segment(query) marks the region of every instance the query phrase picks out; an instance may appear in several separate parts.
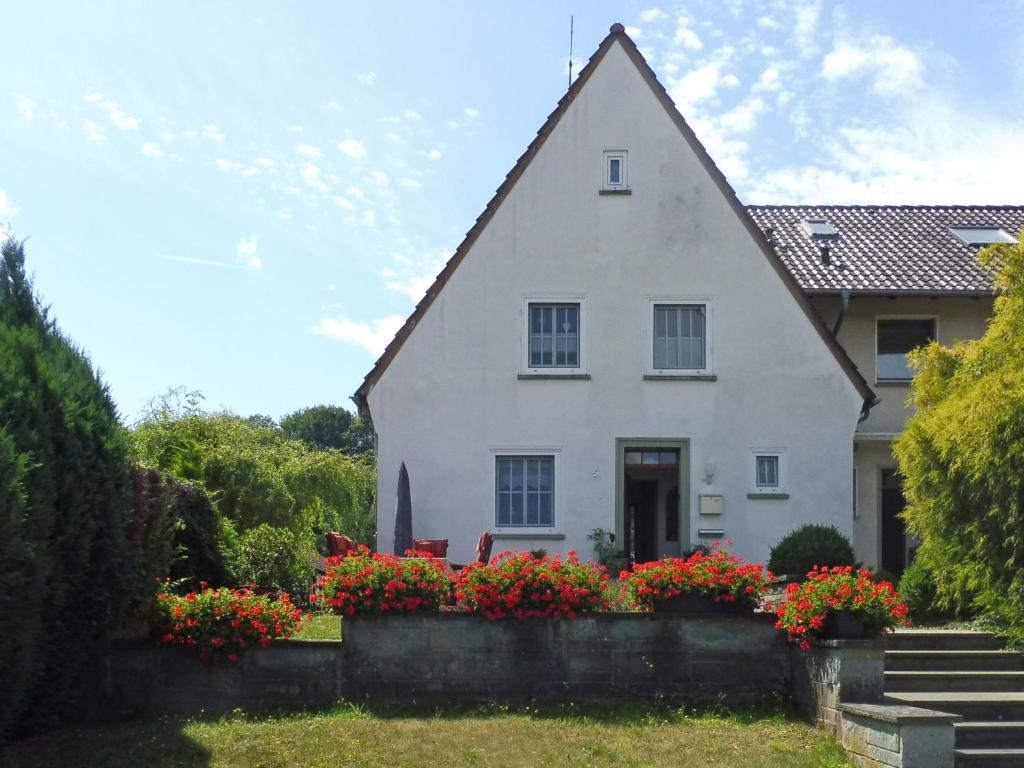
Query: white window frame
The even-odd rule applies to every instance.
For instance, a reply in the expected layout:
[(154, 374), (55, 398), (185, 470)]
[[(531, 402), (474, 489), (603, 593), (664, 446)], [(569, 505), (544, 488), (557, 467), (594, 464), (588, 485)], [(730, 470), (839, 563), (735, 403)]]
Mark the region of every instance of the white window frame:
[[(603, 153), (603, 189), (608, 190), (625, 190), (629, 189), (628, 180), (628, 151), (623, 149), (606, 149)], [(611, 182), (611, 161), (614, 157), (620, 159), (620, 179), (618, 183)]]
[[(523, 295), (521, 314), (521, 342), (520, 373), (533, 377), (549, 376), (555, 378), (569, 376), (587, 375), (587, 350), (589, 334), (588, 330), (587, 303), (585, 294), (559, 293), (533, 293)], [(574, 367), (562, 366), (530, 366), (530, 304), (579, 304), (578, 330), (579, 344), (579, 352), (578, 365)]]
[[(489, 480), (490, 496), (491, 500), (489, 505), (491, 512), (489, 525), (493, 525), (493, 533), (522, 534), (527, 533), (560, 534), (562, 486), (561, 465), (561, 448), (541, 447), (502, 447), (500, 448), (491, 448), (488, 454), (488, 468), (486, 476)], [(512, 458), (549, 458), (553, 460), (553, 472), (552, 525), (498, 526), (497, 475), (498, 459), (503, 457)]]
[(878, 343), (880, 322), (894, 320), (932, 320), (934, 329), (934, 339), (939, 340), (939, 319), (937, 315), (931, 314), (885, 314), (875, 316), (874, 329), (874, 362), (875, 384), (882, 384), (909, 385), (912, 379), (880, 378), (879, 373), (878, 359), (879, 352)]
[[(655, 376), (713, 376), (713, 304), (708, 296), (648, 296), (646, 325), (647, 329), (647, 341), (645, 353), (645, 374)], [(705, 313), (705, 351), (703, 368), (654, 368), (655, 326), (655, 307), (661, 305), (703, 305)]]
[[(774, 447), (770, 448), (751, 448), (750, 494), (770, 495), (787, 493), (788, 470), (787, 461), (787, 454), (784, 448)], [(757, 460), (761, 457), (775, 457), (777, 461), (777, 486), (759, 486), (757, 482)]]

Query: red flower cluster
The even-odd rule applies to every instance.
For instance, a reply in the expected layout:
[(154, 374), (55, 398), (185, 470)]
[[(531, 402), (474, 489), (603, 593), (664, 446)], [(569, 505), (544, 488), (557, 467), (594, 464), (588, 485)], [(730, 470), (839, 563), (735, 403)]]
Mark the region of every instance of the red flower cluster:
[(636, 565), (632, 572), (624, 571), (619, 576), (625, 595), (636, 608), (651, 610), (656, 601), (687, 594), (705, 595), (717, 602), (734, 603), (754, 609), (767, 589), (772, 576), (761, 563), (746, 563), (740, 558), (717, 548), (708, 554), (697, 551), (686, 559), (667, 557), (661, 560)]
[(361, 613), (398, 613), (422, 610), (435, 610), (449, 600), (450, 582), (441, 562), (424, 553), (412, 553), (414, 558), (400, 558), (394, 555), (373, 553), (363, 544), (357, 550), (342, 556), (327, 558), (327, 573), (318, 579), (312, 599), (333, 607), (336, 612), (346, 615)]
[(535, 557), (532, 553), (506, 551), (492, 558), (489, 564), (479, 563), (467, 566), (455, 576), (455, 595), (458, 605), (465, 610), (481, 612), (488, 619), (540, 617), (574, 618), (580, 613), (605, 609), (608, 604), (605, 594), (608, 578), (605, 567), (579, 562), (575, 552), (570, 552), (564, 561), (557, 556)]
[(889, 581), (873, 581), (871, 572), (864, 569), (855, 573), (852, 566), (816, 567), (808, 573), (808, 580), (802, 584), (791, 584), (787, 587), (786, 600), (778, 610), (776, 628), (787, 630), (792, 641), (799, 642), (801, 648), (808, 649), (812, 638), (819, 633), (830, 613), (845, 611), (856, 613), (863, 616), (867, 633), (873, 637), (899, 625), (910, 626), (906, 605)]
[(289, 637), (301, 630), (302, 612), (294, 607), (286, 593), (278, 599), (255, 594), (248, 589), (208, 589), (203, 581), (200, 592), (190, 592), (183, 596), (168, 593), (165, 585), (158, 594), (154, 612), (155, 626), (161, 637), (161, 642), (197, 649), (203, 659), (225, 658), (230, 661), (237, 661), (239, 652), (249, 647), (270, 645), (272, 639)]

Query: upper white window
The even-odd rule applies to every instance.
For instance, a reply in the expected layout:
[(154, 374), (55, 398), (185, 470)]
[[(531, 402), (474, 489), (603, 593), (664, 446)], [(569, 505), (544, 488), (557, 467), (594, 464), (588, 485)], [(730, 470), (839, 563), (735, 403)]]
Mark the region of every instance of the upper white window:
[(706, 301), (675, 300), (653, 300), (651, 304), (652, 344), (649, 366), (654, 373), (679, 374), (705, 374), (711, 371), (710, 352), (710, 326), (709, 305)]
[(876, 361), (876, 378), (880, 381), (908, 381), (914, 377), (909, 365), (907, 355), (911, 350), (927, 344), (936, 338), (936, 318), (877, 318)]
[(628, 189), (627, 174), (627, 162), (628, 156), (626, 150), (609, 150), (604, 152), (604, 187), (611, 190), (624, 189)]
[(966, 226), (950, 227), (951, 232), (958, 238), (965, 243), (972, 246), (988, 245), (998, 243), (1017, 243), (1016, 239), (1004, 230), (998, 227)]
[(807, 235), (813, 238), (824, 239), (829, 239), (837, 237), (838, 233), (826, 219), (807, 219), (802, 221), (801, 225)]
[(580, 303), (565, 304), (557, 303), (529, 303), (529, 318), (528, 363), (530, 368), (580, 368)]

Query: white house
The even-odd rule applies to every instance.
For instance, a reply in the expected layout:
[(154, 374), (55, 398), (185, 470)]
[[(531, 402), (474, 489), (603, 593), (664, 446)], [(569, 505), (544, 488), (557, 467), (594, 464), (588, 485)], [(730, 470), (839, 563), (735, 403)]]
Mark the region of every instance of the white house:
[[(610, 529), (639, 562), (721, 538), (746, 558), (763, 560), (782, 535), (808, 521), (834, 525), (855, 540), (859, 556), (871, 565), (881, 562), (881, 482), (891, 483), (888, 443), (902, 426), (906, 381), (894, 353), (925, 326), (883, 322), (888, 315), (949, 316), (931, 327), (942, 341), (980, 333), (991, 306), (991, 281), (974, 265), (967, 298), (944, 299), (938, 313), (928, 287), (909, 278), (915, 298), (887, 299), (907, 292), (890, 277), (913, 272), (906, 264), (882, 273), (870, 300), (861, 296), (880, 267), (855, 249), (887, 208), (744, 208), (619, 23), (615, 25), (508, 176), (443, 271), (357, 391), (355, 400), (378, 432), (378, 547), (392, 549), (397, 470), (404, 460), (410, 473), (415, 537), (449, 539), (452, 560), (471, 561), (478, 534), (490, 530), (500, 548), (593, 551), (587, 536), (596, 528)], [(1015, 230), (1024, 223), (1024, 207), (987, 215), (988, 209), (964, 209), (963, 222)], [(866, 375), (885, 387), (882, 406)], [(875, 358), (875, 325), (883, 341)]]

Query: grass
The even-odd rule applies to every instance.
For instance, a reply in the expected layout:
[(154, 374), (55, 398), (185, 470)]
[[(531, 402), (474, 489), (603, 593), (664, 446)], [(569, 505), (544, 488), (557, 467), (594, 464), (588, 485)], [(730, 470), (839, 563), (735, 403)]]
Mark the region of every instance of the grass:
[(309, 620), (302, 622), (303, 630), (295, 635), (295, 639), (306, 640), (341, 640), (341, 616), (329, 614), (313, 614)]
[(595, 708), (569, 705), (535, 708), (486, 707), (475, 709), (371, 709), (346, 705), (330, 712), (274, 717), (250, 717), (238, 714), (215, 721), (178, 720), (174, 719), (111, 726), (81, 727), (51, 732), (13, 744), (9, 756), (9, 768), (43, 768), (72, 765), (87, 768), (158, 768), (326, 766), (381, 768), (480, 766), (503, 768), (550, 765), (589, 767), (686, 765), (695, 768), (845, 768), (849, 765), (841, 749), (823, 732), (779, 714), (695, 712), (656, 703)]

